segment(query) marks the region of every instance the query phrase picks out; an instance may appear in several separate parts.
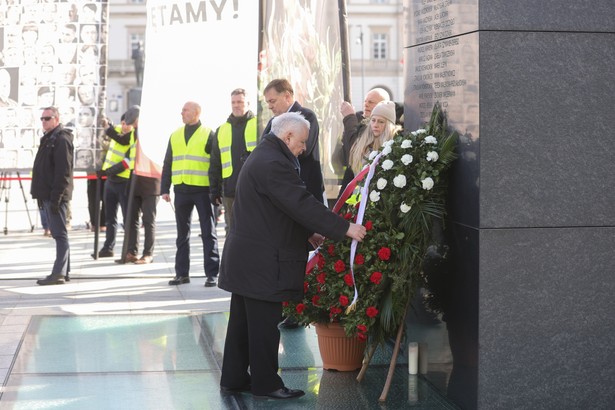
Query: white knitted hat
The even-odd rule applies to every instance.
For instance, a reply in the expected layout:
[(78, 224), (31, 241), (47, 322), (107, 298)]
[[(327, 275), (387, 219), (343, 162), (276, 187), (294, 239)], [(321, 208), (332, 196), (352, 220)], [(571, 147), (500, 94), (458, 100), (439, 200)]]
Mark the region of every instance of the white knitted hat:
[(394, 124), (396, 123), (396, 116), (395, 103), (392, 101), (382, 101), (376, 105), (371, 112), (371, 116), (377, 115), (382, 117), (386, 119)]

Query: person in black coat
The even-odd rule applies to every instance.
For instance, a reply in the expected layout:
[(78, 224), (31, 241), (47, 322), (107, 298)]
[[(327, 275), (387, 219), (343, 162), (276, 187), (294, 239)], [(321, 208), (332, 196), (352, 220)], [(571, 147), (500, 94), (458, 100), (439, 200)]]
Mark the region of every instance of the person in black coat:
[(282, 301), (301, 301), (307, 259), (306, 244), (308, 240), (314, 245), (321, 244), (324, 236), (341, 241), (345, 236), (362, 241), (366, 231), (364, 227), (347, 221), (334, 213), (310, 194), (300, 176), (300, 168), (297, 157), (307, 149), (309, 122), (299, 113), (290, 112), (278, 115), (273, 120), (270, 133), (265, 135), (246, 161), (240, 173), (233, 208), (234, 221), (226, 241), (222, 257), (219, 287), (232, 293), (220, 385), (223, 393), (250, 391), (257, 398), (287, 399), (302, 396), (305, 392), (286, 388), (278, 373), (278, 352), (280, 333), (277, 324), (282, 313)]
[[(300, 166), (300, 173), (301, 179), (305, 182), (307, 190), (319, 201), (324, 203), (324, 181), (320, 164), (319, 143), (319, 126), (317, 117), (313, 111), (300, 105), (294, 98), (294, 91), (289, 81), (285, 79), (274, 79), (264, 88), (264, 96), (269, 108), (275, 116), (288, 112), (297, 112), (303, 115), (310, 125), (309, 135), (304, 152), (298, 157)], [(268, 123), (262, 135), (268, 134), (271, 130), (273, 117)]]
[(73, 155), (74, 151), (72, 131), (64, 128), (60, 122), (59, 111), (54, 107), (45, 107), (42, 113), (41, 118), (44, 134), (40, 141), (40, 145), (35, 158), (32, 171), (31, 196), (37, 200), (41, 209), (46, 213), (51, 234), (56, 244), (56, 258), (50, 275), (36, 282), (40, 285), (63, 284), (68, 277), (70, 270), (70, 250), (67, 229), (67, 212), (68, 202), (72, 199), (73, 185)]

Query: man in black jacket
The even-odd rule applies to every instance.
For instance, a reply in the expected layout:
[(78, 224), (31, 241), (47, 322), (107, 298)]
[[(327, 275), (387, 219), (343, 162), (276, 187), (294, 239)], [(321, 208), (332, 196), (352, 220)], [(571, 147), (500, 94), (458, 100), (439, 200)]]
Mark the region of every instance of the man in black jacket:
[[(317, 117), (313, 111), (300, 105), (294, 98), (294, 92), (292, 86), (288, 80), (284, 79), (274, 79), (264, 88), (264, 97), (269, 108), (275, 117), (287, 112), (298, 112), (310, 123), (309, 135), (304, 152), (298, 157), (300, 166), (300, 173), (301, 179), (305, 182), (307, 190), (319, 201), (324, 203), (324, 182), (320, 163), (319, 144), (319, 126)], [(273, 117), (265, 128), (263, 135), (268, 134), (271, 130)]]
[[(282, 313), (282, 301), (301, 301), (307, 259), (306, 244), (307, 240), (316, 245), (323, 242), (321, 234), (340, 241), (346, 236), (361, 241), (367, 232), (364, 227), (347, 221), (331, 211), (308, 192), (299, 174), (298, 158), (307, 148), (309, 123), (298, 113), (290, 112), (277, 115), (273, 121), (270, 134), (265, 135), (245, 162), (238, 180), (234, 206), (234, 221), (224, 247), (222, 257), (219, 287), (232, 293), (220, 384), (222, 393), (249, 391), (257, 398), (289, 399), (302, 396), (304, 391), (288, 389), (278, 374), (278, 352), (280, 333), (277, 324)], [(310, 232), (321, 233), (310, 236)]]
[(232, 208), (238, 176), (242, 166), (249, 154), (256, 146), (258, 138), (256, 118), (249, 108), (249, 103), (246, 99), (246, 91), (240, 87), (231, 92), (231, 105), (232, 111), (226, 122), (217, 128), (215, 138), (212, 138), (211, 161), (209, 174), (211, 191), (210, 195), (212, 203), (217, 206), (223, 205), (224, 209), (225, 227), (227, 235), (232, 222)]
[(40, 141), (40, 145), (35, 158), (32, 171), (31, 196), (37, 200), (42, 210), (47, 214), (49, 227), (56, 244), (56, 258), (50, 275), (36, 282), (40, 285), (63, 284), (68, 277), (70, 270), (70, 249), (66, 225), (67, 205), (72, 198), (73, 186), (73, 155), (74, 149), (72, 131), (64, 128), (60, 122), (59, 111), (54, 107), (45, 107), (42, 113), (41, 118), (44, 134)]
[[(264, 131), (264, 135), (271, 131), (272, 122), (275, 117), (287, 112), (298, 112), (308, 121), (310, 125), (308, 138), (305, 150), (298, 156), (300, 177), (306, 185), (307, 191), (311, 193), (316, 199), (323, 203), (325, 202), (324, 191), (324, 181), (320, 164), (319, 145), (319, 126), (317, 118), (313, 111), (300, 105), (294, 98), (294, 92), (292, 86), (288, 80), (284, 79), (274, 79), (264, 88), (264, 96), (269, 108), (274, 115), (267, 125)], [(280, 328), (293, 329), (298, 327), (297, 322), (291, 318), (284, 318), (280, 323)]]

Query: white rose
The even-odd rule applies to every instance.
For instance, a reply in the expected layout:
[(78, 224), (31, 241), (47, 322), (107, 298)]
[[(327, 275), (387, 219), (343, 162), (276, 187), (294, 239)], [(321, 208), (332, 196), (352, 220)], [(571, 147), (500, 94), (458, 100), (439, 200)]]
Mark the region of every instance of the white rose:
[(432, 162), (436, 162), (439, 158), (439, 157), (438, 153), (434, 151), (431, 151), (427, 153), (426, 160)]
[(416, 131), (412, 131), (411, 134), (416, 137), (418, 134), (418, 132)]
[(426, 190), (430, 190), (433, 188), (434, 184), (434, 182), (432, 178), (431, 177), (427, 177), (421, 181), (422, 183), (422, 188)]
[(379, 178), (377, 182), (377, 187), (379, 190), (383, 190), (386, 186), (388, 182), (387, 180), (383, 178)]
[(371, 151), (368, 158), (369, 158), (370, 162), (371, 161), (378, 155), (378, 151)]
[(369, 197), (372, 202), (376, 202), (380, 200), (380, 192), (375, 190), (373, 190), (372, 192), (371, 190)]
[(400, 205), (400, 209), (402, 213), (406, 213), (410, 211), (411, 208), (412, 207), (404, 203), (403, 203)]
[(405, 149), (410, 148), (412, 147), (412, 143), (411, 140), (403, 140), (401, 144), (401, 148)]
[(417, 134), (423, 134), (428, 132), (424, 129), (419, 129), (417, 130), (416, 131)]
[(389, 140), (385, 142), (384, 142), (383, 146), (392, 146), (394, 144), (394, 140)]
[(401, 160), (404, 165), (409, 165), (413, 160), (413, 156), (409, 154), (406, 154), (401, 157)]
[(392, 168), (394, 164), (393, 161), (387, 159), (382, 163), (382, 167), (384, 170), (388, 170)]
[(426, 138), (425, 136), (424, 142), (427, 144), (437, 144), (437, 139), (435, 137), (431, 136), (427, 136)]
[(399, 188), (404, 188), (402, 187), (406, 186), (406, 179), (405, 175), (401, 174), (403, 175), (398, 175), (394, 178), (393, 182), (395, 186)]
[(392, 148), (389, 146), (384, 146), (383, 150), (382, 151), (382, 155), (385, 156), (391, 153), (392, 152)]

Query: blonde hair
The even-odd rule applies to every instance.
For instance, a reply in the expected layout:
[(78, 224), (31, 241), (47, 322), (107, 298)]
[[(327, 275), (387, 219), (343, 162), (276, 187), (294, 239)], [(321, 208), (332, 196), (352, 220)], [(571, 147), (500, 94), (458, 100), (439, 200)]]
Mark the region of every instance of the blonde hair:
[(351, 148), (349, 156), (349, 165), (355, 175), (359, 173), (367, 162), (370, 152), (379, 150), (385, 142), (392, 139), (401, 128), (401, 127), (386, 120), (386, 126), (382, 134), (376, 139), (369, 122)]

